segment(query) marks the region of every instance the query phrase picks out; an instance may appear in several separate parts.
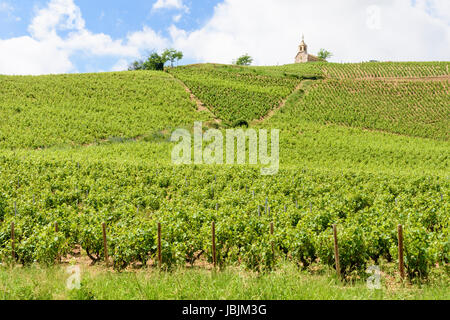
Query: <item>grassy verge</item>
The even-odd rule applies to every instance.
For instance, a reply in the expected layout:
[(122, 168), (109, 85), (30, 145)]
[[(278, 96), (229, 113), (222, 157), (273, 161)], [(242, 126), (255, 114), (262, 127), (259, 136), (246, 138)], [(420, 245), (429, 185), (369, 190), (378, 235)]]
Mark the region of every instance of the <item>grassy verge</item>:
[(35, 266), (28, 268), (0, 268), (0, 299), (43, 300), (110, 300), (114, 299), (125, 300), (202, 300), (206, 299), (219, 300), (223, 299), (256, 300), (290, 299), (295, 300), (334, 300), (349, 299), (353, 300), (412, 299), (450, 299), (448, 280), (444, 278), (437, 278), (425, 284), (417, 285), (394, 283), (388, 283), (387, 279), (382, 279), (382, 290), (369, 290), (363, 280), (352, 283), (340, 283), (330, 271), (323, 271), (316, 274), (301, 272), (292, 265), (284, 265), (276, 272), (260, 275), (233, 269), (221, 272), (195, 269), (181, 269), (168, 273), (147, 269), (117, 273), (101, 268), (86, 267), (81, 269), (81, 289), (68, 290), (66, 284), (69, 274), (64, 266), (45, 268)]

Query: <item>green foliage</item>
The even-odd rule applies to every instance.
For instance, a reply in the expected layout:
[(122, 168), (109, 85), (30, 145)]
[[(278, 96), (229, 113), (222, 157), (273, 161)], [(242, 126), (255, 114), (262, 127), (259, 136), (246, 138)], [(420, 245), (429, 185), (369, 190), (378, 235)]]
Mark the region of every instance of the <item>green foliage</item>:
[(250, 55), (246, 54), (237, 59), (233, 64), (240, 66), (250, 66), (252, 64), (253, 60), (253, 59)]
[(0, 193), (0, 222), (3, 221), (6, 211), (6, 198), (4, 194)]
[(329, 80), (315, 84), (298, 103), (293, 111), (299, 117), (317, 122), (342, 124), (354, 127), (365, 128), (415, 136), (448, 140), (448, 128), (450, 124), (450, 111), (448, 107), (448, 84), (444, 81), (387, 82), (364, 80)]
[[(434, 234), (429, 234), (426, 229), (419, 225), (415, 225), (405, 229), (404, 234), (404, 260), (405, 266), (409, 279), (420, 278), (427, 278), (430, 268), (436, 261), (430, 254), (432, 249), (430, 238)], [(392, 247), (391, 250), (394, 257), (398, 258), (397, 248)]]
[(167, 61), (168, 57), (157, 54), (159, 53), (153, 52), (147, 59), (143, 64), (143, 70), (148, 70), (163, 71), (164, 69), (164, 65)]
[(150, 70), (151, 71), (162, 71), (164, 70), (164, 66), (167, 61), (169, 61), (170, 56), (169, 58), (168, 52), (164, 52), (161, 56), (157, 52), (153, 52), (145, 59), (147, 60), (137, 60), (131, 63), (129, 67), (128, 66), (128, 71)]
[[(449, 75), (449, 62), (375, 62), (353, 63), (337, 63), (315, 62), (304, 64), (295, 64), (273, 67), (268, 67), (278, 70), (283, 70), (290, 73), (298, 73), (319, 76), (324, 76), (328, 78), (356, 80), (357, 79), (366, 79), (391, 80), (409, 78), (417, 78), (417, 79), (429, 77), (444, 77)], [(261, 68), (268, 68), (266, 67), (258, 67)]]
[(381, 63), (377, 62), (368, 62), (364, 63), (359, 63), (355, 64), (351, 63), (343, 64), (333, 63), (316, 65), (316, 67), (321, 68), (322, 70), (328, 77), (342, 79), (364, 79), (407, 78), (440, 77), (449, 75), (448, 62), (385, 62)]
[[(52, 264), (58, 255), (63, 255), (76, 245), (81, 245), (95, 262), (104, 258), (101, 223), (106, 222), (110, 256), (117, 270), (123, 270), (131, 265), (143, 265), (156, 259), (156, 225), (162, 223), (163, 267), (171, 269), (201, 260), (212, 262), (211, 223), (216, 222), (218, 263), (223, 268), (237, 265), (260, 272), (274, 270), (282, 260), (291, 260), (304, 269), (316, 262), (334, 268), (332, 224), (338, 224), (341, 261), (344, 274), (362, 276), (368, 263), (396, 259), (396, 225), (405, 225), (405, 262), (410, 277), (427, 277), (434, 265), (447, 266), (449, 262), (448, 149), (446, 96), (447, 86), (444, 81), (384, 82), (381, 77), (441, 76), (446, 74), (447, 63), (401, 63), (340, 65), (320, 63), (274, 67), (247, 67), (208, 65), (173, 68), (170, 73), (142, 72), (34, 77), (0, 77), (0, 221), (0, 259), (2, 263), (11, 262), (11, 221), (16, 223), (16, 261), (28, 265), (33, 263)], [(181, 80), (228, 125), (245, 125), (265, 115), (287, 97), (286, 105), (269, 120), (255, 126), (264, 129), (279, 128), (281, 170), (277, 176), (260, 177), (259, 167), (208, 166), (172, 167), (170, 156), (172, 145), (167, 141), (174, 128), (192, 128), (193, 120), (211, 120), (205, 113), (197, 113), (188, 93), (171, 75)], [(380, 133), (376, 129), (409, 135), (405, 136)], [(267, 197), (271, 212), (257, 209), (264, 206)], [(295, 87), (304, 79), (300, 90), (291, 95)], [(59, 224), (59, 233), (54, 232), (54, 222)], [(270, 234), (270, 223), (274, 225), (274, 235)], [(375, 129), (372, 133), (357, 128)], [(14, 213), (14, 201), (19, 209)], [(92, 296), (87, 288), (86, 297)]]
[(318, 58), (322, 60), (326, 60), (332, 57), (333, 55), (332, 53), (324, 49), (320, 49), (319, 53), (318, 54)]
[(190, 101), (189, 95), (180, 84), (176, 82), (166, 73), (146, 72), (129, 72), (28, 77), (0, 76), (0, 148), (41, 148), (65, 145), (86, 145), (113, 137), (132, 138), (167, 129), (192, 124), (194, 120), (204, 117), (195, 112), (195, 104)]
[[(413, 177), (378, 174), (313, 170), (282, 169), (275, 177), (261, 177), (257, 169), (232, 168), (228, 169), (160, 166), (156, 168), (135, 164), (89, 161), (79, 168), (70, 160), (61, 160), (55, 163), (34, 159), (31, 163), (1, 159), (2, 172), (0, 183), (7, 203), (5, 220), (0, 229), (0, 251), (3, 262), (10, 257), (10, 222), (16, 221), (16, 244), (18, 261), (29, 264), (36, 260), (47, 264), (76, 244), (80, 244), (95, 262), (104, 258), (101, 223), (106, 222), (110, 254), (116, 269), (121, 270), (132, 264), (143, 265), (156, 258), (156, 226), (159, 221), (162, 227), (163, 262), (166, 268), (172, 269), (203, 258), (212, 261), (211, 242), (211, 222), (216, 221), (217, 255), (221, 268), (238, 264), (248, 269), (262, 272), (272, 270), (281, 259), (290, 259), (305, 268), (319, 259), (324, 264), (334, 267), (334, 255), (331, 225), (338, 224), (342, 270), (346, 275), (363, 274), (367, 263), (381, 258), (388, 259), (396, 242), (396, 223), (405, 223), (406, 264), (411, 276), (425, 277), (431, 265), (444, 262), (445, 256), (435, 254), (436, 249), (448, 246), (448, 210), (446, 202), (441, 200), (441, 192), (448, 198), (448, 182), (437, 177)], [(258, 216), (258, 205), (264, 207), (266, 197), (271, 208), (270, 215), (264, 208)], [(19, 214), (15, 218), (12, 201), (18, 200)], [(60, 233), (55, 233), (52, 227), (55, 221), (59, 221)], [(10, 181), (17, 181), (17, 172), (21, 173), (21, 186)], [(274, 235), (270, 234), (270, 222), (274, 222)], [(34, 193), (37, 200), (35, 206), (30, 202)], [(157, 207), (151, 203), (154, 198), (160, 200)], [(433, 226), (429, 225), (427, 216), (432, 217)], [(395, 202), (395, 198), (408, 200)], [(411, 214), (420, 211), (422, 215)]]
[(129, 71), (133, 71), (144, 70), (144, 61), (142, 60), (137, 60), (135, 61), (129, 65), (128, 70)]
[(302, 268), (306, 268), (316, 261), (317, 257), (316, 249), (316, 245), (314, 243), (315, 233), (305, 225), (305, 221), (300, 221), (296, 228), (287, 228), (285, 232), (287, 233), (281, 237), (283, 251), (290, 253), (292, 259), (299, 264)]
[(164, 71), (164, 65), (170, 60), (172, 68), (175, 61), (180, 61), (183, 57), (183, 53), (174, 49), (165, 49), (161, 55), (156, 52), (152, 52), (145, 60), (137, 60), (131, 63), (128, 69), (130, 71), (146, 70), (155, 71)]
[[(343, 229), (339, 228), (338, 234), (339, 252), (341, 272), (343, 276), (347, 276), (353, 273), (359, 274), (363, 274), (366, 269), (369, 259), (368, 250), (364, 234), (364, 230), (363, 226), (353, 225)], [(318, 256), (322, 262), (334, 268), (335, 268), (334, 242), (333, 237), (332, 230), (328, 229), (317, 237), (317, 248)]]
[(150, 257), (156, 253), (156, 235), (155, 226), (148, 221), (141, 219), (137, 219), (134, 221), (120, 221), (115, 225), (113, 230), (111, 230), (114, 237), (110, 238), (111, 256), (113, 259), (115, 268), (120, 270), (126, 268), (130, 263), (138, 262), (145, 266)]
[(232, 68), (225, 66), (207, 65), (202, 67), (195, 66), (181, 67), (170, 70), (170, 73), (186, 83), (195, 95), (206, 104), (215, 115), (231, 125), (237, 121), (249, 121), (263, 117), (267, 112), (281, 103), (282, 99), (289, 95), (299, 82), (298, 78), (285, 76), (281, 73), (265, 73), (260, 71), (260, 69), (237, 68)]
[(427, 231), (422, 227), (411, 229), (407, 229), (405, 233), (405, 266), (408, 274), (410, 278), (420, 277), (421, 278), (427, 278), (430, 266), (432, 265), (434, 261), (430, 255), (430, 246), (429, 235)]
[(321, 270), (312, 275), (299, 271), (293, 263), (283, 263), (278, 266), (278, 271), (259, 274), (236, 268), (213, 273), (205, 268), (179, 268), (167, 273), (147, 269), (113, 272), (99, 268), (83, 268), (81, 285), (80, 289), (68, 290), (64, 284), (68, 276), (65, 267), (44, 268), (40, 266), (17, 268), (0, 267), (0, 286), (5, 289), (0, 291), (0, 300), (109, 300), (113, 301), (120, 300), (146, 301), (151, 300), (236, 300), (258, 299), (267, 300), (381, 300), (448, 300), (448, 279), (441, 273), (438, 278), (417, 285), (399, 286), (392, 288), (390, 283), (383, 283), (380, 290), (368, 290), (365, 279), (355, 281), (350, 284), (337, 282), (334, 273)]
[(170, 61), (171, 63), (171, 67), (173, 67), (175, 61), (178, 61), (182, 59), (183, 57), (183, 53), (174, 49), (166, 49), (162, 54), (161, 56), (163, 61)]

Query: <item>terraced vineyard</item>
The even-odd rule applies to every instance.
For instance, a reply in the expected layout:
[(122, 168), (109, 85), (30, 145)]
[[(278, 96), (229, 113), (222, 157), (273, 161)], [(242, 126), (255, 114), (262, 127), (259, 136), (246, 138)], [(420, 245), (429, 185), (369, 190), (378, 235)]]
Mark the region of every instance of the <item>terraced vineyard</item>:
[(430, 80), (436, 78), (444, 78), (450, 75), (448, 62), (386, 62), (380, 63), (376, 62), (352, 63), (333, 63), (316, 62), (305, 64), (293, 64), (275, 67), (255, 67), (267, 70), (274, 69), (289, 74), (306, 75), (310, 77), (323, 77), (337, 79), (350, 79), (354, 80), (359, 79), (372, 79), (393, 80), (401, 78), (406, 79)]
[[(104, 258), (102, 223), (106, 224), (108, 248), (114, 267), (121, 270), (131, 265), (144, 265), (157, 260), (157, 222), (162, 224), (162, 262), (167, 268), (200, 262), (207, 265), (212, 262), (211, 225), (215, 221), (218, 263), (222, 268), (237, 266), (262, 272), (273, 270), (286, 259), (303, 268), (318, 265), (331, 269), (335, 267), (331, 225), (338, 224), (342, 270), (346, 276), (364, 278), (366, 265), (372, 264), (395, 263), (397, 259), (397, 223), (405, 227), (405, 265), (410, 278), (426, 278), (429, 274), (442, 273), (448, 281), (450, 253), (448, 155), (448, 84), (446, 80), (409, 81), (335, 79), (342, 78), (437, 76), (445, 75), (447, 63), (340, 65), (314, 64), (251, 68), (211, 65), (190, 66), (171, 69), (169, 73), (137, 72), (37, 77), (0, 77), (0, 222), (0, 259), (3, 264), (56, 264), (77, 246), (96, 263)], [(280, 172), (277, 176), (261, 177), (257, 166), (173, 166), (170, 158), (173, 145), (169, 140), (172, 129), (180, 127), (191, 129), (194, 121), (211, 121), (209, 112), (198, 112), (179, 79), (227, 125), (259, 119), (286, 100), (282, 108), (254, 127), (264, 129), (280, 128)], [(301, 90), (293, 91), (302, 82)]]
[(449, 76), (449, 62), (416, 62), (400, 63), (394, 62), (384, 63), (368, 62), (370, 63), (352, 64), (324, 64), (321, 69), (328, 77), (340, 79), (355, 79), (378, 78), (424, 78)]
[(295, 75), (287, 76), (281, 73), (270, 72), (266, 69), (259, 69), (236, 68), (214, 65), (208, 65), (204, 66), (182, 67), (169, 71), (175, 76), (184, 82), (200, 100), (204, 102), (216, 116), (220, 118), (229, 124), (235, 124), (243, 121), (248, 122), (252, 120), (261, 118), (278, 105), (283, 99), (289, 95), (300, 82), (300, 76)]
[(0, 76), (0, 148), (43, 148), (57, 145), (61, 146), (69, 144), (82, 145), (110, 138), (134, 138), (151, 133), (192, 123), (196, 119), (209, 119), (204, 115), (199, 115), (195, 110), (196, 106), (189, 98), (183, 87), (168, 75), (160, 72), (131, 72), (127, 73), (91, 74), (27, 77)]
[(298, 117), (324, 123), (336, 123), (355, 127), (386, 131), (400, 134), (448, 140), (450, 124), (450, 99), (448, 81), (408, 82), (393, 82), (361, 80), (357, 81), (351, 80), (328, 80), (313, 86), (292, 111)]

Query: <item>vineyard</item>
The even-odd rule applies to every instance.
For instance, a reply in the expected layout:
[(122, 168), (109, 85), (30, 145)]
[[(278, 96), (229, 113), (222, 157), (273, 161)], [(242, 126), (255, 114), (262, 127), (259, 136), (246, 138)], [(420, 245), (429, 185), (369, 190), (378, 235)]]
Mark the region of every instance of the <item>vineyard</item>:
[[(382, 261), (396, 265), (398, 259), (398, 225), (403, 225), (405, 270), (409, 279), (426, 278), (436, 270), (449, 276), (450, 238), (448, 144), (449, 111), (448, 84), (448, 63), (331, 64), (318, 63), (272, 67), (239, 67), (219, 65), (199, 65), (174, 68), (167, 72), (128, 72), (104, 74), (31, 77), (0, 77), (0, 260), (3, 265), (58, 265), (80, 248), (92, 263), (103, 263), (107, 254), (112, 267), (120, 271), (139, 266), (161, 266), (166, 270), (188, 265), (216, 266), (222, 270), (233, 267), (264, 273), (276, 270), (281, 263), (289, 261), (304, 270), (317, 265), (336, 269), (333, 226), (337, 226), (341, 274), (346, 278), (367, 277), (366, 268)], [(182, 83), (226, 126), (249, 124), (276, 109), (273, 115), (254, 125), (256, 129), (280, 129), (280, 171), (276, 176), (262, 177), (257, 166), (172, 166), (170, 134), (176, 128), (192, 129), (194, 121), (211, 121), (210, 112), (200, 112)]]
[(299, 102), (293, 111), (297, 117), (325, 123), (336, 123), (355, 127), (386, 131), (400, 134), (430, 138), (448, 140), (450, 121), (450, 99), (448, 81), (410, 82), (392, 82), (362, 80), (358, 81), (350, 80), (328, 80), (314, 86)]
[(270, 72), (263, 69), (250, 69), (252, 72), (244, 68), (231, 68), (226, 66), (206, 65), (207, 66), (182, 67), (171, 70), (170, 72), (185, 83), (199, 99), (203, 101), (217, 117), (229, 124), (235, 124), (261, 118), (270, 110), (276, 107), (283, 99), (289, 95), (300, 82), (301, 77), (296, 75), (286, 76), (282, 73)]
[[(68, 162), (56, 164), (29, 162), (3, 159), (1, 184), (3, 192), (0, 204), (4, 213), (0, 236), (2, 261), (11, 260), (11, 222), (15, 222), (15, 260), (26, 265), (35, 261), (45, 264), (53, 264), (58, 256), (69, 253), (76, 244), (80, 244), (94, 262), (103, 259), (102, 223), (107, 222), (109, 253), (116, 269), (122, 269), (133, 263), (147, 264), (149, 260), (156, 260), (157, 223), (161, 224), (163, 232), (162, 242), (163, 262), (166, 267), (191, 263), (202, 258), (212, 262), (211, 241), (211, 222), (216, 222), (217, 262), (222, 267), (239, 264), (249, 269), (262, 271), (273, 269), (278, 259), (291, 259), (304, 268), (319, 259), (330, 267), (334, 266), (331, 226), (336, 223), (339, 227), (342, 273), (363, 272), (369, 262), (376, 262), (381, 258), (391, 261), (396, 258), (396, 224), (404, 224), (406, 232), (406, 267), (411, 277), (427, 275), (431, 266), (448, 264), (449, 255), (448, 182), (437, 177), (393, 177), (386, 175), (323, 172), (311, 170), (285, 170), (274, 178), (263, 178), (253, 169), (226, 169), (217, 174), (213, 169), (119, 166), (94, 163), (81, 165)], [(53, 227), (58, 223), (58, 233)], [(274, 229), (270, 234), (271, 222)]]
[(322, 67), (322, 70), (328, 77), (340, 79), (362, 79), (373, 78), (377, 79), (396, 78), (413, 78), (446, 77), (450, 75), (448, 62), (427, 62), (417, 63), (419, 62), (399, 63), (394, 62), (386, 63), (376, 63), (349, 64), (327, 64)]
[(150, 132), (172, 128), (192, 123), (195, 119), (208, 118), (195, 112), (195, 106), (182, 86), (166, 74), (153, 72), (131, 73), (90, 74), (26, 77), (0, 76), (0, 148), (42, 148), (69, 145), (82, 145), (106, 139), (121, 138), (135, 138)]
[(354, 63), (346, 63), (342, 64), (336, 63), (329, 63), (317, 62), (319, 63), (301, 64), (294, 64), (276, 67), (272, 67), (287, 73), (299, 74), (307, 74), (342, 80), (345, 79), (377, 79), (381, 80), (402, 79), (420, 79), (425, 80), (431, 78), (443, 78), (449, 76), (449, 62), (386, 62), (380, 63), (376, 62)]

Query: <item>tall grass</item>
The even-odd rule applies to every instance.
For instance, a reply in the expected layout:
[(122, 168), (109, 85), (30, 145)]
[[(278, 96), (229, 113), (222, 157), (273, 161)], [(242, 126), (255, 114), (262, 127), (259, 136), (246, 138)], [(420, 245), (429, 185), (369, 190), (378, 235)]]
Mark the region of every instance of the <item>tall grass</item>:
[(314, 274), (299, 271), (294, 265), (286, 264), (273, 273), (261, 274), (247, 272), (237, 269), (230, 269), (222, 272), (194, 269), (179, 269), (169, 273), (146, 269), (117, 273), (98, 268), (86, 268), (81, 271), (81, 289), (67, 290), (66, 285), (67, 275), (64, 267), (42, 268), (35, 266), (27, 268), (0, 268), (0, 300), (24, 299), (29, 300), (192, 300), (312, 300), (341, 300), (424, 299), (450, 299), (448, 281), (441, 277), (426, 284), (418, 285), (390, 284), (383, 280), (381, 290), (369, 290), (363, 280), (352, 283), (340, 283), (330, 269)]

